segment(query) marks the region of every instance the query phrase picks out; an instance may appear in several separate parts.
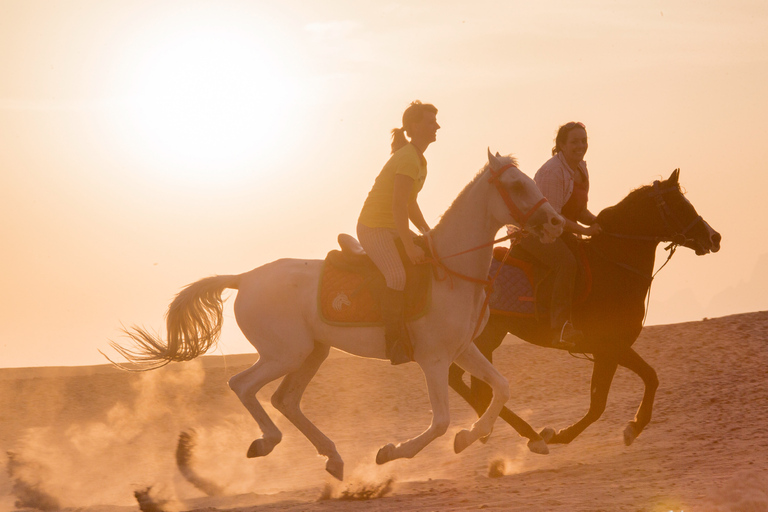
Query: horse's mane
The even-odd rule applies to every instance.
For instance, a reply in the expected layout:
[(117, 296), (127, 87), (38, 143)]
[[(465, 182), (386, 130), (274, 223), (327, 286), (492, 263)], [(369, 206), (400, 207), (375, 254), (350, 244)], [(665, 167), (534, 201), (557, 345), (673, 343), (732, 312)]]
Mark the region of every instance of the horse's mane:
[[(597, 217), (597, 221), (601, 226), (606, 227), (606, 224), (610, 224), (610, 220), (617, 215), (621, 216), (622, 213), (633, 209), (637, 203), (641, 201), (646, 197), (649, 190), (653, 188), (653, 185), (645, 185), (632, 190), (623, 200), (613, 206), (607, 207), (600, 212)], [(669, 180), (663, 180), (659, 185), (664, 189), (669, 187)], [(676, 184), (677, 189), (680, 190), (680, 185)]]
[[(490, 163), (486, 163), (476, 174), (470, 182), (465, 186), (441, 217), (441, 219), (435, 227), (435, 229), (441, 225), (446, 217), (450, 218), (458, 208), (457, 206), (465, 200), (469, 190), (472, 189), (479, 179), (489, 169)], [(516, 158), (511, 155), (505, 156), (496, 156), (497, 160), (503, 165), (511, 164), (516, 167), (518, 164)]]

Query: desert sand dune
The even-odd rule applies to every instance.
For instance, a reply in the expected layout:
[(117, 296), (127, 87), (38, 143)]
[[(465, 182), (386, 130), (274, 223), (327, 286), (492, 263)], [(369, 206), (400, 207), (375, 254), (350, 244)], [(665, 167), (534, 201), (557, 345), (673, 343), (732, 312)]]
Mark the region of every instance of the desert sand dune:
[[(302, 409), (334, 441), (346, 464), (346, 480), (340, 484), (324, 471), (325, 462), (303, 436), (267, 404), (284, 434), (282, 443), (266, 458), (246, 459), (245, 452), (259, 430), (226, 384), (227, 378), (255, 360), (257, 355), (209, 357), (143, 374), (121, 372), (110, 367), (1, 369), (0, 379), (0, 512), (50, 507), (87, 512), (136, 511), (139, 507), (134, 493), (148, 490), (150, 497), (164, 502), (163, 510), (258, 511), (396, 511), (507, 510), (534, 511), (768, 511), (768, 311), (686, 323), (646, 328), (634, 348), (656, 368), (661, 382), (651, 424), (630, 448), (623, 445), (622, 430), (635, 413), (643, 392), (640, 379), (619, 368), (604, 416), (569, 446), (554, 445), (546, 456), (529, 453), (524, 440), (499, 420), (487, 445), (478, 443), (457, 456), (452, 451), (453, 434), (475, 420), (472, 410), (455, 393), (451, 398), (452, 423), (449, 432), (413, 459), (376, 466), (375, 452), (386, 443), (403, 441), (427, 427), (431, 414), (422, 375), (415, 363), (392, 368), (387, 362), (361, 359), (334, 352), (306, 392)], [(495, 364), (510, 381), (512, 397), (507, 404), (536, 428), (563, 428), (587, 412), (591, 364), (562, 352), (541, 349), (509, 337), (494, 355)], [(177, 466), (177, 447), (181, 432), (195, 432), (190, 451), (181, 457), (184, 473)], [(211, 497), (188, 479), (197, 478), (222, 494)], [(272, 383), (259, 394), (265, 404), (276, 385)], [(35, 491), (52, 500), (35, 502)]]

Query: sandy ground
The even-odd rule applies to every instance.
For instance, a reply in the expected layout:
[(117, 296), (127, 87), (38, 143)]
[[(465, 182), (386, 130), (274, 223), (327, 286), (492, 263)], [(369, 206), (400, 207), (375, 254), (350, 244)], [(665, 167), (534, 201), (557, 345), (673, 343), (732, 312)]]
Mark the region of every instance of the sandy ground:
[[(99, 512), (136, 511), (139, 507), (133, 492), (145, 490), (168, 511), (353, 511), (450, 511), (479, 510), (564, 511), (768, 511), (768, 311), (645, 329), (635, 347), (657, 370), (661, 383), (651, 424), (630, 448), (623, 445), (622, 430), (634, 414), (644, 390), (638, 377), (619, 368), (604, 416), (568, 446), (552, 446), (549, 456), (529, 453), (524, 440), (499, 420), (488, 444), (477, 443), (458, 456), (452, 452), (453, 435), (475, 419), (472, 410), (454, 393), (451, 398), (452, 423), (449, 432), (414, 458), (377, 466), (373, 461), (380, 446), (409, 438), (428, 427), (431, 414), (422, 375), (414, 363), (393, 368), (383, 361), (363, 360), (334, 352), (304, 395), (303, 410), (334, 441), (346, 464), (344, 482), (337, 482), (324, 471), (324, 461), (302, 435), (269, 405), (273, 384), (259, 394), (284, 434), (283, 441), (267, 458), (247, 459), (244, 452), (260, 431), (225, 383), (228, 377), (256, 359), (256, 355), (205, 358), (143, 374), (130, 374), (107, 367), (0, 369), (0, 497), (0, 511), (42, 508)], [(538, 348), (509, 337), (495, 355), (496, 365), (509, 378), (513, 396), (507, 404), (536, 428), (568, 426), (587, 411), (591, 364), (562, 352)], [(181, 475), (175, 456), (180, 432), (194, 434), (195, 445), (188, 463), (196, 475), (221, 489), (222, 496), (208, 497)], [(488, 476), (494, 462), (504, 468), (502, 477)]]

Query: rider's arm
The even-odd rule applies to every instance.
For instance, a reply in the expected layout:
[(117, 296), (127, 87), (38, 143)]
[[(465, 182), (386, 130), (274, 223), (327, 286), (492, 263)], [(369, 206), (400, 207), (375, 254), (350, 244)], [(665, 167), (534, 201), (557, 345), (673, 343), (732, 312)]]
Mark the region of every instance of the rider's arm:
[(409, 219), (422, 234), (426, 234), (430, 229), (424, 217), (416, 200), (411, 200), (408, 206)]
[(598, 218), (588, 210), (586, 208), (581, 214), (578, 220), (581, 223), (589, 226), (595, 224)]
[(565, 187), (566, 175), (564, 170), (557, 161), (549, 160), (535, 174), (534, 180), (543, 195), (558, 214), (562, 209), (566, 201), (565, 193), (566, 191)]
[(602, 229), (600, 225), (596, 223), (596, 222), (588, 226), (584, 226), (567, 218), (563, 217), (563, 219), (565, 222), (564, 230), (569, 232), (586, 236), (592, 236), (601, 233)]
[(419, 263), (423, 261), (425, 257), (423, 251), (413, 243), (413, 235), (409, 228), (409, 206), (410, 198), (414, 183), (414, 179), (404, 174), (396, 174), (394, 181), (393, 204), (393, 215), (396, 229), (405, 249), (406, 253), (413, 263)]

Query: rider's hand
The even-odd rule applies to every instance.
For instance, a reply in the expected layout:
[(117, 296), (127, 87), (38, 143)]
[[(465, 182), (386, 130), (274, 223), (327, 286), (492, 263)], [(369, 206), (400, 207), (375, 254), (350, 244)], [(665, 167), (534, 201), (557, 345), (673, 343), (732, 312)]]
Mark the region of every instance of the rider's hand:
[(588, 236), (593, 236), (602, 233), (602, 228), (599, 224), (595, 223), (591, 225), (584, 228), (582, 234)]
[(405, 250), (407, 255), (413, 264), (418, 264), (426, 262), (426, 256), (424, 250), (414, 244), (405, 244)]

